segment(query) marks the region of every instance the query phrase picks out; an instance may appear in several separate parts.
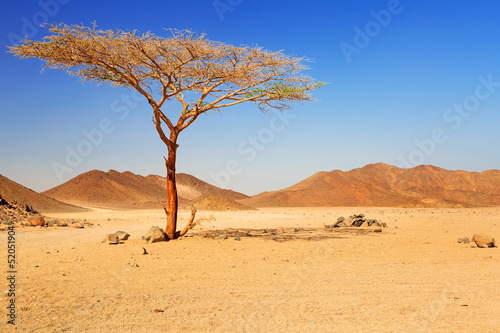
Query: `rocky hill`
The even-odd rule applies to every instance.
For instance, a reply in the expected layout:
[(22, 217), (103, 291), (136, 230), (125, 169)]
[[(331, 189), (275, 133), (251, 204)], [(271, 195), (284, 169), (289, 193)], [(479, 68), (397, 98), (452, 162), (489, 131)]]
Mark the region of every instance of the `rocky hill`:
[(345, 172), (337, 170), (329, 172), (319, 172), (308, 178), (286, 189), (270, 192), (265, 192), (247, 199), (240, 200), (241, 203), (255, 207), (361, 206), (400, 207), (455, 207), (488, 206), (500, 205), (500, 170), (493, 170), (478, 172), (451, 171), (428, 165), (423, 165), (408, 169), (403, 169), (382, 163), (378, 163)]
[(84, 208), (62, 202), (42, 194), (38, 193), (19, 184), (1, 175), (0, 176), (0, 196), (8, 202), (16, 202), (19, 204), (31, 206), (34, 210), (44, 213), (53, 212), (78, 212), (87, 211)]
[[(166, 201), (166, 178), (156, 175), (141, 176), (130, 172), (120, 172), (113, 170), (106, 172), (94, 170), (82, 174), (56, 187), (42, 193), (62, 201), (78, 205), (94, 207), (127, 209), (140, 208), (161, 208)], [(181, 173), (176, 175), (178, 193), (180, 208), (190, 209), (194, 206), (198, 209), (223, 210), (234, 210), (255, 209), (235, 201), (249, 198), (246, 195), (229, 190), (223, 190), (202, 181), (193, 176)]]

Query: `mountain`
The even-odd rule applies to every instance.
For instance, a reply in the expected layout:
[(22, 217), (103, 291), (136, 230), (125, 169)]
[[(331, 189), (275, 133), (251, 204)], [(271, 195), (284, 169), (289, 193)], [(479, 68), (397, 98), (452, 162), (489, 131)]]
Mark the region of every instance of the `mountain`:
[[(49, 196), (68, 203), (94, 207), (127, 209), (136, 208), (161, 208), (166, 201), (166, 178), (156, 175), (141, 176), (127, 171), (122, 173), (111, 169), (107, 172), (93, 170), (82, 174), (66, 182), (43, 193)], [(234, 210), (255, 209), (235, 201), (249, 198), (246, 195), (229, 190), (223, 190), (202, 181), (191, 175), (179, 173), (176, 178), (180, 208), (190, 209), (192, 207), (199, 209), (224, 210)]]
[(338, 170), (334, 170), (330, 172), (319, 172), (308, 178), (286, 189), (270, 192), (265, 192), (238, 202), (255, 207), (272, 207), (357, 206), (404, 207), (463, 207), (500, 205), (500, 170), (492, 170), (477, 172), (451, 171), (428, 165), (423, 165), (408, 169), (403, 169), (382, 163), (378, 163), (345, 172)]
[(68, 204), (42, 194), (38, 193), (19, 184), (1, 175), (0, 176), (0, 197), (9, 202), (17, 201), (18, 203), (30, 206), (35, 210), (42, 213), (57, 212), (82, 212), (87, 210), (83, 208)]

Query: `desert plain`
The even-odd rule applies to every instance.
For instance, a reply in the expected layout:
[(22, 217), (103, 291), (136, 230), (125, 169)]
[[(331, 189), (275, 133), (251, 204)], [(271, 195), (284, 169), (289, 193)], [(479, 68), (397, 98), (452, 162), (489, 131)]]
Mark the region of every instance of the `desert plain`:
[[(140, 239), (152, 225), (164, 227), (165, 219), (163, 210), (122, 210), (96, 209), (86, 212), (45, 214), (46, 220), (75, 220), (87, 223), (84, 229), (57, 227), (16, 227), (17, 268), (16, 281), (16, 325), (7, 325), (8, 281), (4, 280), (4, 289), (0, 297), (3, 318), (1, 331), (46, 332), (374, 332), (500, 332), (500, 256), (498, 248), (479, 248), (457, 242), (457, 238), (482, 233), (498, 236), (500, 229), (500, 208), (399, 208), (351, 207), (276, 208), (268, 207), (247, 211), (199, 211), (197, 217), (202, 222), (181, 239), (167, 242), (148, 243)], [(341, 216), (346, 217), (355, 213), (386, 222), (387, 228), (370, 227), (325, 229)], [(122, 229), (131, 235), (127, 241), (113, 245), (102, 242), (106, 235)], [(188, 210), (180, 212), (179, 229), (187, 221), (190, 214)], [(7, 232), (0, 232), (0, 248), (7, 249)], [(7, 271), (7, 251), (0, 251), (2, 265)]]

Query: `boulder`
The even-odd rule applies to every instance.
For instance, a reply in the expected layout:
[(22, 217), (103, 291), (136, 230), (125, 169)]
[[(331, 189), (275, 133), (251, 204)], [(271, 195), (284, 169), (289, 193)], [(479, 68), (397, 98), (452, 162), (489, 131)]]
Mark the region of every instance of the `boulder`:
[(166, 238), (165, 234), (163, 230), (157, 226), (152, 226), (146, 234), (146, 235), (141, 238), (145, 240), (150, 243), (158, 242), (166, 240)]
[(477, 247), (482, 248), (492, 247), (496, 247), (496, 243), (495, 239), (485, 234), (481, 233), (482, 234), (474, 234), (472, 240), (473, 241), (476, 243)]
[(45, 225), (45, 221), (43, 217), (41, 216), (29, 216), (27, 220), (31, 226), (43, 226)]
[(120, 242), (121, 241), (123, 241), (128, 240), (128, 239), (130, 236), (131, 235), (124, 231), (118, 231), (114, 233), (119, 237)]

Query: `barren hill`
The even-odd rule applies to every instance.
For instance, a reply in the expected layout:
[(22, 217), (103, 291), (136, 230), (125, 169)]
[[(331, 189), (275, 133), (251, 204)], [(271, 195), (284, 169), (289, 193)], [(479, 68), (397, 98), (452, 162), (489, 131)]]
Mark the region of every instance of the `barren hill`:
[(4, 199), (9, 202), (17, 201), (18, 203), (27, 205), (42, 213), (49, 212), (79, 212), (86, 211), (86, 209), (62, 202), (42, 194), (38, 193), (19, 184), (1, 175), (0, 176), (0, 196)]
[[(143, 176), (127, 172), (120, 172), (113, 170), (107, 172), (92, 170), (76, 177), (63, 184), (44, 192), (44, 194), (65, 202), (87, 206), (109, 208), (161, 208), (166, 201), (166, 178), (156, 175)], [(202, 181), (193, 176), (181, 173), (176, 175), (180, 208), (190, 208), (194, 206), (198, 209), (231, 210), (254, 209), (234, 201), (249, 198), (243, 194), (228, 190), (223, 190)]]
[(404, 169), (382, 163), (378, 163), (345, 172), (337, 170), (329, 172), (319, 172), (308, 178), (286, 189), (270, 192), (265, 192), (248, 199), (239, 200), (241, 203), (255, 207), (269, 207), (356, 206), (405, 207), (460, 207), (500, 205), (500, 170), (492, 170), (481, 172), (450, 171), (428, 165), (418, 166), (414, 168)]

